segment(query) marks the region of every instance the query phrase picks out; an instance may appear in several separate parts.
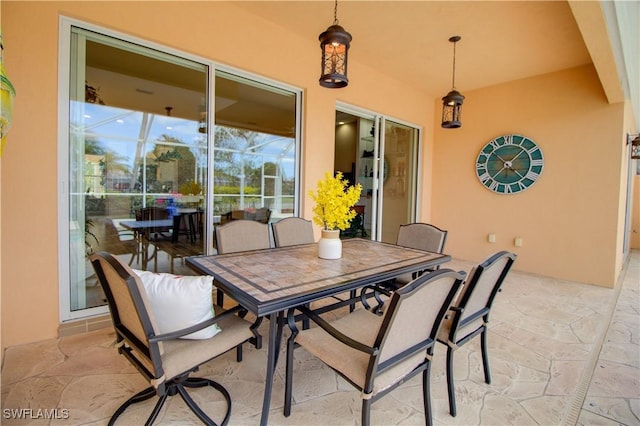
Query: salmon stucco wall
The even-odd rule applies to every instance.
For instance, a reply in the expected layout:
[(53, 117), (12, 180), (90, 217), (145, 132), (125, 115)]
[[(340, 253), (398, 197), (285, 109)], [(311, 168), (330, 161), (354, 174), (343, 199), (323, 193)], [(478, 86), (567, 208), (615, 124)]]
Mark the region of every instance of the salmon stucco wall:
[[(509, 250), (518, 254), (516, 269), (558, 278), (613, 287), (619, 273), (622, 248), (617, 238), (621, 188), (620, 161), (625, 144), (623, 137), (623, 104), (608, 104), (593, 67), (589, 65), (465, 93), (462, 128), (455, 130), (437, 129), (434, 136), (433, 221), (440, 227), (451, 230), (447, 240), (447, 252), (457, 257), (478, 261), (499, 250)], [(481, 184), (475, 173), (476, 159), (481, 148), (493, 138), (505, 134), (519, 134), (529, 137), (538, 144), (544, 154), (544, 170), (537, 183), (523, 192), (507, 195), (493, 193)], [(488, 243), (488, 234), (496, 234), (496, 243)], [(522, 247), (516, 247), (514, 241), (516, 237), (522, 238)]]
[[(400, 118), (422, 127), (429, 135), (432, 131), (433, 98), (353, 59), (349, 64), (350, 86), (340, 90), (329, 90), (318, 86), (320, 49), (316, 37), (301, 38), (228, 2), (117, 2), (109, 2), (1, 1), (4, 49), (3, 60), (17, 91), (12, 129), (3, 156), (1, 173), (2, 345), (7, 346), (56, 337), (60, 320), (59, 292), (68, 290), (66, 283), (58, 283), (59, 266), (58, 239), (60, 180), (58, 168), (58, 50), (60, 16), (66, 17), (222, 64), (297, 87), (303, 90), (303, 132), (301, 192), (303, 199), (302, 216), (311, 217), (311, 204), (307, 193), (326, 172), (333, 170), (335, 111), (337, 101)], [(280, 40), (278, 59), (273, 60), (273, 39)], [(430, 198), (429, 185), (423, 185), (424, 196)], [(431, 158), (424, 162), (424, 168), (429, 170)]]

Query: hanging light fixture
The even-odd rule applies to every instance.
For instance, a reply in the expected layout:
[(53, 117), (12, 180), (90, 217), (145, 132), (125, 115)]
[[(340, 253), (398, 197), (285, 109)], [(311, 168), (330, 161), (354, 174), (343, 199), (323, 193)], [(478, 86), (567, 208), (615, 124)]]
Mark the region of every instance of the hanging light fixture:
[(461, 127), (461, 107), (465, 97), (455, 89), (455, 72), (456, 68), (455, 63), (455, 51), (456, 43), (462, 38), (459, 36), (453, 36), (448, 40), (453, 43), (453, 72), (452, 89), (446, 96), (442, 98), (443, 104), (442, 121), (441, 126), (444, 128), (457, 128)]
[(629, 134), (628, 135), (628, 144), (631, 143), (631, 159), (640, 159), (640, 133), (633, 138), (633, 135)]
[(348, 51), (352, 37), (342, 26), (338, 25), (337, 12), (337, 0), (335, 0), (334, 15), (334, 22), (327, 30), (320, 34), (319, 39), (322, 52), (320, 85), (329, 88), (341, 88), (348, 85), (347, 71)]

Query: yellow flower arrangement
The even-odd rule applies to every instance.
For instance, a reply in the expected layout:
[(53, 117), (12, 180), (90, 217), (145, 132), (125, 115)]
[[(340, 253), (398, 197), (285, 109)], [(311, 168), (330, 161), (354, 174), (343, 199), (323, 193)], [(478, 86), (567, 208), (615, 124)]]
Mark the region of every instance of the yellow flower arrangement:
[(350, 225), (350, 221), (356, 216), (356, 212), (351, 209), (359, 200), (362, 189), (360, 183), (353, 186), (348, 186), (348, 181), (344, 180), (341, 172), (336, 173), (335, 177), (332, 177), (330, 173), (326, 171), (324, 180), (319, 181), (317, 187), (317, 191), (309, 191), (309, 194), (316, 203), (313, 209), (314, 216), (313, 219), (314, 223), (321, 226), (326, 230), (346, 230)]

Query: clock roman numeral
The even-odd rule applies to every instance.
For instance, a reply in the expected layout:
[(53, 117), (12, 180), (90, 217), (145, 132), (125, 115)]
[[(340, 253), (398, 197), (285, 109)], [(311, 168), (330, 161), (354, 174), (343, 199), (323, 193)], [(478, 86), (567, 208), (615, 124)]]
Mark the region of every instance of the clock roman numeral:
[(513, 139), (513, 135), (507, 135), (503, 136), (504, 141), (504, 145), (510, 145), (514, 144)]
[(525, 178), (529, 179), (533, 181), (536, 181), (539, 176), (540, 175), (530, 170), (525, 176)]
[(479, 179), (480, 179), (482, 183), (486, 185), (488, 180), (489, 181), (492, 180), (491, 177), (487, 171), (484, 171), (480, 176), (479, 174)]
[(540, 150), (539, 149), (537, 146), (535, 146), (532, 148), (527, 150), (527, 152), (531, 155), (532, 155), (536, 152)]
[(543, 160), (541, 159), (532, 159), (530, 164), (532, 165), (530, 166), (543, 166)]

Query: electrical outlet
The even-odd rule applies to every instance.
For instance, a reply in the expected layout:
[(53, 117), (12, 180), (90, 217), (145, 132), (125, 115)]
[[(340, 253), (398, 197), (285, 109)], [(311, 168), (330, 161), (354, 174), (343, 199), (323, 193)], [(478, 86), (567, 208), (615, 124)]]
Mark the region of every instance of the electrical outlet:
[(522, 247), (523, 245), (523, 241), (522, 237), (515, 237), (514, 241), (514, 245), (517, 247)]
[(496, 241), (496, 235), (492, 233), (490, 234), (488, 234), (488, 242), (491, 243), (495, 243)]

